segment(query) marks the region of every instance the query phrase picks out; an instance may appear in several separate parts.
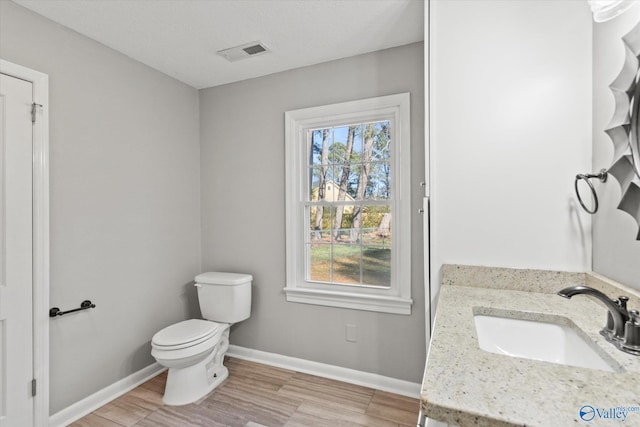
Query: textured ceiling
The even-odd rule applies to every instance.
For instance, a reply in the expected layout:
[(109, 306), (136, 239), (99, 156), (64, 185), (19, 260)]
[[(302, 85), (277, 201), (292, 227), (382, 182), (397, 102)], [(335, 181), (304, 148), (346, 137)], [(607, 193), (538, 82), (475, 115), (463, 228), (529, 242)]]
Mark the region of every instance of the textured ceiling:
[[(223, 84), (423, 40), (424, 0), (54, 0), (13, 0), (18, 4), (59, 23), (196, 88), (204, 88)], [(232, 63), (217, 55), (217, 51), (257, 40), (262, 42), (273, 52)]]

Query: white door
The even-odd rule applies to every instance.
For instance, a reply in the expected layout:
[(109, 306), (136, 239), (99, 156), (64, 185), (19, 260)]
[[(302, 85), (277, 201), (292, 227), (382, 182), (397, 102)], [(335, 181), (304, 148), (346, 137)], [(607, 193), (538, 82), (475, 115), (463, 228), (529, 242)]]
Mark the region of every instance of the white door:
[(31, 108), (33, 100), (33, 88), (31, 82), (0, 74), (0, 359), (0, 427), (32, 426), (34, 414), (31, 381), (33, 377), (32, 270), (32, 181), (33, 129), (31, 118)]

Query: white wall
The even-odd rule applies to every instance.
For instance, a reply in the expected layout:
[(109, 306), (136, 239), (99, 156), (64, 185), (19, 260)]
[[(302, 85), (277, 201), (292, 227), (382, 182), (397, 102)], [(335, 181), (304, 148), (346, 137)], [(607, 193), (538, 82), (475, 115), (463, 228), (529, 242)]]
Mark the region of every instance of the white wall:
[[(604, 132), (612, 117), (615, 108), (614, 99), (609, 86), (621, 70), (625, 59), (624, 47), (621, 38), (640, 21), (640, 5), (636, 5), (623, 14), (607, 22), (593, 24), (593, 167), (594, 171), (610, 167), (613, 160), (613, 145), (610, 139)], [(627, 285), (640, 289), (640, 242), (635, 239), (639, 228), (631, 216), (617, 208), (621, 196), (620, 187), (612, 175), (609, 181), (597, 186), (601, 205), (598, 213), (594, 216), (593, 233), (593, 270)]]
[(195, 292), (190, 284), (200, 265), (198, 91), (11, 2), (2, 0), (0, 4), (0, 58), (49, 74), (51, 263), (50, 303), (64, 310), (77, 307), (86, 298), (97, 304), (95, 309), (50, 320), (50, 408), (53, 413), (153, 363), (149, 341), (156, 331), (169, 324), (199, 314)]
[(434, 0), (431, 7), (431, 90), (432, 262), (432, 301), (436, 301), (442, 263), (450, 263), (576, 271), (589, 270), (591, 257), (590, 218), (580, 210), (572, 191), (575, 174), (591, 170), (591, 17), (585, 1), (478, 1)]

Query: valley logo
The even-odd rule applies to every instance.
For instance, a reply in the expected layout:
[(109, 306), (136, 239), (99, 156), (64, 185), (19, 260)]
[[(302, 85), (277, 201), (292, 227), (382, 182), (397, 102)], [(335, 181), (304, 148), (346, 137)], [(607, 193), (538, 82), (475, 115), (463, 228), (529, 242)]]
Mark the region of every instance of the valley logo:
[(632, 413), (640, 413), (640, 406), (625, 406), (605, 408), (597, 408), (590, 405), (585, 405), (580, 408), (579, 412), (580, 418), (584, 421), (592, 421), (595, 419), (619, 420), (621, 422), (625, 422), (628, 416)]

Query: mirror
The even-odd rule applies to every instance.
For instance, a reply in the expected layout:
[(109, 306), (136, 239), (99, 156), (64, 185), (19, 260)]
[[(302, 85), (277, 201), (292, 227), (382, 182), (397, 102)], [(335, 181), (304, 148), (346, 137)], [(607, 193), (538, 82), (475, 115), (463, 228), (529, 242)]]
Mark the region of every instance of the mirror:
[(634, 79), (635, 89), (633, 92), (633, 96), (630, 101), (631, 119), (631, 127), (629, 143), (632, 154), (632, 158), (635, 168), (636, 175), (640, 178), (640, 134), (638, 133), (640, 121), (640, 81), (638, 77), (640, 74), (640, 70), (638, 70)]
[[(615, 100), (615, 110), (610, 123), (605, 131), (612, 140), (614, 147), (614, 157), (612, 165), (607, 171), (614, 176), (620, 185), (622, 196), (618, 208), (630, 214), (636, 221), (640, 228), (640, 59), (640, 22), (631, 31), (622, 38), (625, 47), (626, 55), (622, 70), (610, 86)], [(640, 231), (635, 239), (640, 240)]]

